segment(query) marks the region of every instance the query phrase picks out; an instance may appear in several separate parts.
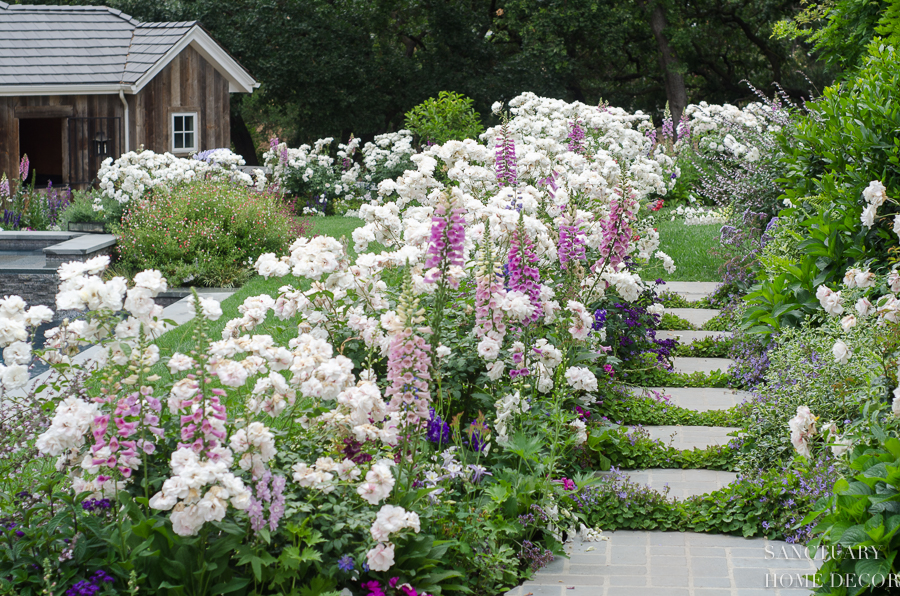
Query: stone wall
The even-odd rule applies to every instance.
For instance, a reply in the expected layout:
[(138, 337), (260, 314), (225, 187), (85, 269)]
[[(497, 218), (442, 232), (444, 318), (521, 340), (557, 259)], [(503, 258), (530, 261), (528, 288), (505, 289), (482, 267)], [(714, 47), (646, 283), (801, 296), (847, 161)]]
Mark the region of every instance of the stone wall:
[(59, 282), (58, 274), (51, 269), (45, 272), (31, 271), (16, 272), (4, 271), (0, 280), (2, 284), (2, 290), (0, 290), (0, 296), (13, 295), (18, 295), (30, 306), (41, 304), (56, 310), (56, 298)]

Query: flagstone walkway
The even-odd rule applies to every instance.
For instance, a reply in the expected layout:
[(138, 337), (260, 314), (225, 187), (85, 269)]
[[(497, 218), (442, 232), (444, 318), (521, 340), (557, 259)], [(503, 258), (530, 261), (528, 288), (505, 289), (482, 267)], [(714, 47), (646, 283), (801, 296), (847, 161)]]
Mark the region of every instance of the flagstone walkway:
[[(747, 539), (737, 536), (675, 532), (616, 531), (605, 533), (609, 541), (583, 544), (578, 538), (565, 546), (569, 558), (559, 558), (538, 572), (534, 579), (508, 592), (507, 596), (793, 596), (809, 595), (811, 583), (804, 576), (815, 571), (816, 563), (808, 559), (803, 548), (764, 538)], [(622, 470), (631, 480), (676, 499), (684, 499), (724, 488), (738, 477), (733, 472), (698, 469)], [(636, 395), (654, 390), (669, 397), (670, 403), (698, 411), (729, 408), (751, 397), (749, 392), (715, 388), (657, 388), (631, 388)], [(727, 444), (739, 429), (724, 427), (685, 426), (643, 426), (651, 437), (681, 450)], [(733, 361), (725, 358), (679, 358), (674, 359), (674, 370), (684, 373), (726, 371)], [(672, 282), (665, 289), (679, 294), (692, 302), (713, 293), (717, 284), (700, 282)], [(699, 326), (718, 315), (717, 309), (665, 309)], [(687, 344), (711, 336), (729, 336), (727, 332), (660, 331), (657, 337), (674, 337)]]

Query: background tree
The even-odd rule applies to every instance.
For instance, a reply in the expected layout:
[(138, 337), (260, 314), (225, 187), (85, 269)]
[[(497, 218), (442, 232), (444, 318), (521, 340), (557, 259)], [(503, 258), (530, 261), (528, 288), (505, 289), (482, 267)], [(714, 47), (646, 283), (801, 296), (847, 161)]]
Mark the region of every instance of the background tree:
[[(490, 105), (529, 90), (545, 96), (596, 103), (603, 99), (615, 105), (660, 116), (667, 100), (676, 118), (688, 101), (739, 102), (754, 98), (744, 81), (769, 92), (776, 81), (793, 96), (810, 95), (809, 79), (820, 89), (834, 77), (808, 55), (809, 45), (804, 38), (772, 38), (774, 24), (796, 17), (803, 9), (802, 0), (484, 0), (171, 0), (150, 3), (143, 0), (108, 0), (108, 4), (141, 20), (199, 20), (263, 85), (251, 96), (232, 99), (232, 140), (245, 156), (251, 143), (260, 147), (266, 134), (275, 133), (293, 145), (327, 136), (346, 138), (352, 133), (364, 140), (402, 126), (405, 112), (442, 91), (455, 91), (473, 99), (473, 106), (490, 125)], [(91, 4), (90, 0), (56, 0), (60, 3)], [(864, 0), (838, 0), (839, 4)]]

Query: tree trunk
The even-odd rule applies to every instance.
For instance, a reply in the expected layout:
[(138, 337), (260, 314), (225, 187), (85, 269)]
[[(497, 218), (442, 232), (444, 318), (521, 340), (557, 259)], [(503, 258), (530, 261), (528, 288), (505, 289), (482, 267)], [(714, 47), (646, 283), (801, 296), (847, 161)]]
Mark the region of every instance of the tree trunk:
[[(673, 124), (676, 129), (687, 103), (686, 89), (683, 76), (678, 70), (679, 59), (671, 47), (664, 33), (667, 23), (664, 10), (659, 2), (654, 2), (651, 8), (650, 21), (651, 29), (656, 40), (658, 48), (658, 58), (664, 79), (666, 94), (673, 120)], [(646, 2), (641, 2), (641, 5), (646, 6)]]
[(233, 98), (230, 111), (230, 124), (231, 140), (237, 154), (242, 156), (247, 166), (256, 166), (260, 165), (252, 137), (242, 116), (241, 109), (241, 97)]

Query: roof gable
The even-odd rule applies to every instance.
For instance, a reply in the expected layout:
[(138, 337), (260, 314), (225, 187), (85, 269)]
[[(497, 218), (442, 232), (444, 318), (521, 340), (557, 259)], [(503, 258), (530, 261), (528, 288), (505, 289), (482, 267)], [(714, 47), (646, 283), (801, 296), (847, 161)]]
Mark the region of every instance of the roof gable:
[(259, 85), (236, 61), (195, 22), (142, 23), (119, 11), (108, 7), (13, 5), (0, 2), (0, 95), (25, 95), (101, 93), (136, 93), (189, 44), (229, 80), (231, 92), (250, 92)]

